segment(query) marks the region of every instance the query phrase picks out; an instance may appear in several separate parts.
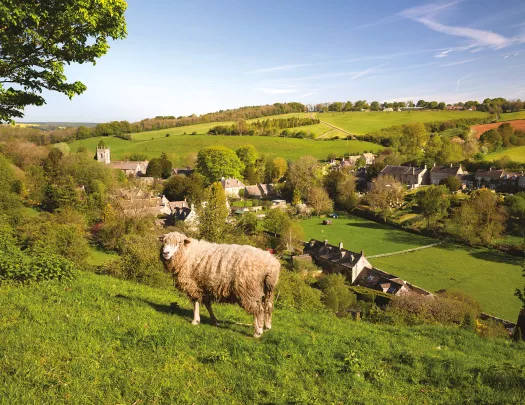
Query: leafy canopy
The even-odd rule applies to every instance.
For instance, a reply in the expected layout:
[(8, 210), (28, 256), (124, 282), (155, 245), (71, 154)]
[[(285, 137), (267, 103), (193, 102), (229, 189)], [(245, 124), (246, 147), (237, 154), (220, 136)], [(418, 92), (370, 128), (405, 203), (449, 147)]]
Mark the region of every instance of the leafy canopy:
[(73, 0), (51, 1), (5, 0), (0, 3), (0, 122), (9, 122), (14, 117), (21, 118), (25, 107), (29, 105), (43, 106), (45, 99), (40, 95), (44, 89), (60, 92), (71, 98), (75, 95), (83, 93), (86, 89), (85, 85), (79, 81), (68, 83), (64, 71), (65, 64), (90, 62), (95, 64), (96, 59), (106, 54), (109, 48), (108, 39), (123, 39), (126, 35), (126, 26), (124, 14), (128, 4), (123, 0)]

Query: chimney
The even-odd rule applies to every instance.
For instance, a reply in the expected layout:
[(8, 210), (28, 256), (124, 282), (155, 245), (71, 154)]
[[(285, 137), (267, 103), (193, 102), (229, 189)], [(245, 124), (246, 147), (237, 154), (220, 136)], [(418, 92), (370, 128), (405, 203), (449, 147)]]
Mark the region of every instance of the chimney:
[(341, 256), (341, 258), (344, 258), (346, 253), (346, 251), (345, 250), (341, 250), (340, 252)]
[(452, 162), (450, 165), (450, 168), (454, 167), (453, 166)]
[(433, 166), (434, 168), (436, 165), (434, 161)]
[(328, 239), (325, 239), (324, 242), (325, 247), (328, 243)]
[(427, 164), (425, 164), (424, 167), (425, 170), (427, 170)]
[(339, 249), (343, 249), (343, 243), (342, 240), (339, 244)]

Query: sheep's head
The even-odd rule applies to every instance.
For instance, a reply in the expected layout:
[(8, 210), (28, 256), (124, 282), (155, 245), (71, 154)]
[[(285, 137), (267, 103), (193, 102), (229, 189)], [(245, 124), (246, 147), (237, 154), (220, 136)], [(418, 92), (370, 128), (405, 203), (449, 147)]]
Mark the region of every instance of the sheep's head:
[(177, 232), (172, 232), (167, 234), (166, 234), (160, 238), (163, 243), (162, 252), (162, 256), (165, 260), (169, 260), (178, 252), (181, 247), (190, 243), (191, 241), (187, 236), (181, 233)]

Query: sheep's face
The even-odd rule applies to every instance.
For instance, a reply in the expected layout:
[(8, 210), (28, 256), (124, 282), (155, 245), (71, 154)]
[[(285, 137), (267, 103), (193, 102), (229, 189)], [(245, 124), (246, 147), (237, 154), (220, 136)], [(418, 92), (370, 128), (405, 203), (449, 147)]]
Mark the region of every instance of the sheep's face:
[(165, 260), (170, 260), (179, 250), (185, 244), (189, 243), (189, 239), (184, 234), (176, 232), (172, 232), (167, 234), (162, 237), (163, 245), (162, 251), (162, 255)]

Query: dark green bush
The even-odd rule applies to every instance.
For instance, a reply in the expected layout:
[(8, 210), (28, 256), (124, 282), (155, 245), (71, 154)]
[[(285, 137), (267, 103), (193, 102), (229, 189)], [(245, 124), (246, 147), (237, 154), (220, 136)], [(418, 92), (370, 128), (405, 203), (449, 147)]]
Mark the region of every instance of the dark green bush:
[(294, 308), (303, 311), (313, 311), (323, 309), (323, 305), (321, 301), (321, 291), (311, 287), (314, 280), (302, 274), (285, 270), (283, 269), (280, 274), (279, 282), (276, 289), (276, 306), (280, 308)]
[(341, 316), (345, 316), (349, 308), (356, 304), (357, 300), (356, 294), (352, 293), (346, 283), (346, 280), (344, 276), (340, 274), (330, 274), (320, 278), (317, 285), (322, 291), (322, 301), (327, 309)]

